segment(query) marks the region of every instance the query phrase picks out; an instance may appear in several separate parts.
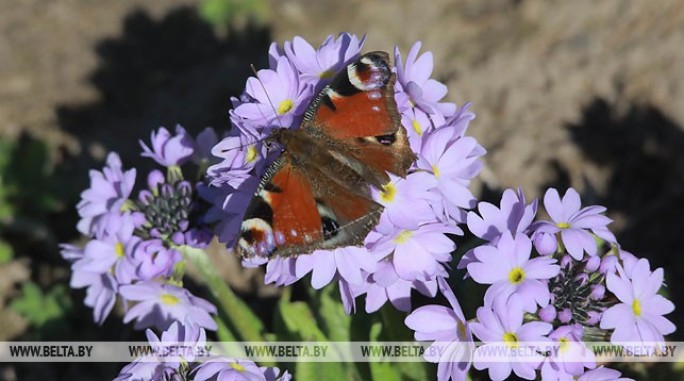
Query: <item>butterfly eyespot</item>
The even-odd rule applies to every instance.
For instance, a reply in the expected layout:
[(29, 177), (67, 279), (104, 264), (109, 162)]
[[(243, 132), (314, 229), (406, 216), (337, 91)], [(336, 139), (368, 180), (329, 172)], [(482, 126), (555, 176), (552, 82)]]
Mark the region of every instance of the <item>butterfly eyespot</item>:
[(321, 218), (321, 220), (324, 237), (327, 240), (332, 238), (339, 234), (339, 229), (340, 227), (336, 220), (325, 216)]
[(380, 144), (385, 145), (389, 145), (393, 144), (396, 140), (396, 134), (387, 134), (389, 135), (384, 135), (375, 137)]

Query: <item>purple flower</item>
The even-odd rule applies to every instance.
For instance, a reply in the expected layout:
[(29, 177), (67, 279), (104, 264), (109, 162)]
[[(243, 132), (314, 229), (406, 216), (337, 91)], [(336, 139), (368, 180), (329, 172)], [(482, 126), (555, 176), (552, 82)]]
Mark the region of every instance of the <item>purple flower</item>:
[(84, 252), (83, 248), (69, 244), (60, 244), (60, 253), (63, 258), (69, 262), (73, 264), (75, 262), (79, 260), (84, 257)]
[(614, 236), (606, 227), (612, 220), (602, 214), (606, 209), (600, 206), (592, 206), (581, 208), (580, 196), (575, 189), (569, 187), (561, 201), (558, 191), (554, 188), (549, 188), (544, 197), (544, 205), (553, 222), (539, 221), (532, 226), (535, 232), (534, 240), (537, 234), (552, 234), (560, 233), (562, 241), (568, 253), (577, 260), (581, 260), (585, 251), (592, 256), (597, 254), (597, 245), (592, 233), (606, 241), (612, 243), (617, 242)]
[[(530, 205), (526, 205), (526, 201), (521, 189), (519, 188), (517, 193), (510, 189), (505, 190), (502, 196), (499, 209), (494, 205), (487, 202), (482, 202), (478, 203), (478, 207), (479, 215), (472, 211), (467, 213), (467, 222), (469, 230), (476, 236), (496, 246), (502, 234), (507, 231), (513, 234), (522, 233), (529, 227), (537, 211), (537, 202), (536, 198)], [(459, 270), (467, 267), (469, 263), (476, 262), (474, 255), (473, 250), (469, 250), (460, 260), (457, 266)]]
[(193, 139), (181, 125), (176, 125), (176, 135), (172, 136), (170, 132), (165, 127), (160, 127), (158, 130), (151, 133), (151, 149), (141, 139), (140, 144), (143, 150), (142, 156), (151, 158), (159, 164), (166, 167), (179, 166), (183, 164), (192, 157), (195, 147), (195, 143)]
[(601, 366), (593, 370), (588, 371), (583, 374), (576, 379), (578, 381), (634, 381), (628, 378), (620, 377), (621, 373), (619, 371)]
[(457, 227), (437, 223), (421, 226), (414, 230), (396, 229), (385, 231), (380, 231), (384, 236), (372, 245), (372, 252), (380, 259), (391, 253), (391, 260), (397, 274), (403, 279), (409, 281), (428, 281), (434, 279), (443, 270), (442, 265), (451, 261), (451, 252), (456, 249), (456, 244), (444, 234), (462, 235), (464, 233)]
[(137, 264), (136, 273), (141, 280), (150, 280), (159, 276), (170, 277), (173, 272), (174, 265), (183, 259), (181, 253), (177, 250), (173, 248), (166, 248), (163, 244), (161, 240), (155, 239), (141, 242), (134, 255)]
[(284, 51), (286, 56), (301, 74), (300, 79), (315, 86), (319, 89), (330, 81), (335, 74), (342, 69), (353, 59), (358, 56), (365, 40), (365, 36), (360, 39), (355, 35), (346, 33), (341, 33), (336, 40), (333, 35), (328, 36), (319, 49), (315, 50), (311, 45), (302, 38), (298, 36), (294, 37), (293, 42), (288, 41), (284, 43)]
[(596, 367), (596, 363), (594, 353), (588, 349), (582, 340), (583, 330), (582, 325), (577, 324), (559, 327), (548, 336), (553, 340), (555, 344), (551, 354), (542, 365), (541, 374), (543, 380), (570, 380), (584, 373), (584, 368), (592, 369)]
[(648, 260), (642, 258), (634, 265), (630, 277), (618, 266), (618, 275), (608, 272), (606, 280), (607, 287), (621, 302), (609, 308), (603, 313), (600, 325), (601, 329), (615, 329), (610, 338), (612, 343), (636, 342), (664, 343), (664, 336), (675, 331), (675, 326), (668, 320), (662, 316), (674, 311), (674, 304), (657, 293), (663, 284), (663, 269), (659, 268), (651, 272)]
[(360, 284), (364, 282), (363, 271), (372, 272), (376, 270), (377, 260), (368, 251), (365, 247), (357, 247), (349, 246), (335, 249), (331, 251), (325, 250), (318, 250), (308, 255), (301, 256), (296, 259), (295, 270), (296, 277), (300, 279), (310, 272), (312, 273), (311, 285), (317, 290), (328, 284), (337, 276), (352, 284)]
[(537, 199), (527, 206), (525, 198), (520, 187), (517, 192), (511, 189), (506, 189), (503, 193), (499, 209), (494, 205), (487, 202), (482, 202), (478, 203), (478, 207), (479, 215), (474, 212), (469, 212), (467, 216), (467, 222), (469, 230), (476, 236), (495, 245), (503, 233), (507, 231), (513, 234), (522, 233), (529, 227), (537, 212)]
[(415, 42), (410, 51), (404, 64), (398, 47), (395, 48), (395, 58), (397, 74), (398, 87), (408, 95), (410, 103), (430, 114), (448, 117), (454, 114), (456, 108), (453, 103), (448, 103), (438, 102), (447, 94), (447, 87), (443, 84), (431, 78), (433, 67), (433, 57), (431, 52), (427, 52), (418, 57), (418, 52), (421, 46), (421, 42)]
[(218, 185), (227, 182), (232, 179), (249, 177), (256, 164), (263, 164), (266, 153), (262, 143), (255, 136), (248, 134), (240, 134), (240, 135), (226, 137), (213, 147), (211, 153), (222, 160), (220, 162), (208, 168), (207, 173), (212, 179), (213, 185)]
[(412, 151), (416, 152), (420, 152), (425, 135), (426, 136), (434, 129), (433, 124), (428, 114), (421, 110), (416, 108), (410, 108), (401, 113), (402, 119), (402, 124), (406, 130)]
[(431, 346), (439, 350), (432, 351), (425, 350), (429, 353), (442, 353), (442, 356), (424, 356), (427, 362), (438, 363), (437, 377), (438, 381), (455, 380), (466, 380), (468, 371), (471, 365), (471, 354), (474, 346), (471, 332), (462, 310), (455, 296), (444, 278), (439, 278), (438, 282), (440, 290), (450, 303), (450, 308), (437, 305), (427, 305), (414, 310), (405, 320), (406, 326), (415, 331), (415, 339), (421, 341), (435, 341)]
[(438, 196), (428, 191), (437, 184), (433, 176), (423, 172), (415, 172), (408, 175), (405, 179), (394, 175), (390, 174), (390, 182), (384, 185), (382, 190), (378, 190), (374, 188), (371, 191), (374, 199), (385, 207), (383, 211), (382, 217), (395, 226), (406, 229), (416, 229), (419, 224), (436, 221), (436, 219), (429, 202), (439, 202)]
[(115, 381), (121, 381), (126, 380), (131, 381), (138, 380), (142, 381), (155, 380), (180, 380), (187, 379), (187, 371), (181, 367), (181, 361), (186, 363), (195, 361), (195, 357), (199, 352), (204, 350), (206, 343), (206, 335), (205, 330), (194, 324), (187, 323), (183, 325), (178, 321), (174, 321), (167, 331), (163, 332), (160, 338), (155, 335), (151, 329), (146, 329), (146, 335), (152, 348), (163, 353), (165, 347), (171, 346), (175, 347), (182, 346), (186, 351), (170, 357), (148, 355), (140, 357), (123, 368)]
[(129, 309), (122, 320), (127, 323), (136, 318), (135, 329), (155, 326), (163, 330), (167, 329), (174, 321), (185, 321), (189, 324), (197, 324), (201, 327), (213, 330), (217, 330), (217, 325), (210, 315), (216, 313), (216, 307), (204, 299), (193, 296), (188, 290), (168, 284), (161, 284), (151, 281), (146, 281), (131, 285), (121, 286), (119, 292), (126, 300), (139, 302)]
[(195, 145), (195, 149), (192, 157), (192, 161), (197, 164), (207, 163), (203, 165), (211, 165), (217, 160), (212, 154), (212, 150), (219, 140), (217, 135), (214, 129), (210, 127), (206, 127), (196, 138)]
[(194, 380), (199, 381), (215, 380), (220, 381), (290, 381), (293, 377), (286, 371), (278, 378), (279, 368), (258, 367), (254, 362), (246, 359), (231, 359), (224, 357), (219, 357), (204, 362), (196, 368)]
[(254, 102), (240, 103), (232, 112), (233, 117), (242, 118), (259, 131), (265, 128), (286, 128), (298, 125), (312, 95), (312, 88), (300, 81), (298, 73), (286, 57), (280, 57), (277, 62), (276, 70), (264, 69), (258, 71), (257, 78), (251, 77), (247, 80), (246, 93), (252, 98)]
[(456, 131), (452, 128), (442, 127), (430, 134), (425, 141), (416, 165), (420, 169), (432, 173), (437, 183), (434, 190), (443, 200), (432, 204), (437, 216), (447, 221), (452, 220), (459, 223), (465, 222), (465, 213), (462, 209), (472, 209), (477, 201), (468, 188), (471, 179), (479, 173), (482, 167), (480, 158), (485, 152), (475, 139), (468, 137), (462, 137), (454, 136)]
[(397, 273), (392, 263), (388, 260), (383, 260), (378, 262), (377, 269), (374, 273), (368, 275), (367, 283), (360, 286), (349, 285), (352, 297), (354, 298), (366, 293), (365, 309), (368, 314), (377, 311), (388, 301), (399, 310), (407, 312), (411, 310), (411, 290), (415, 289), (425, 296), (435, 297), (438, 288), (436, 278), (443, 277), (449, 276), (446, 271), (441, 265), (438, 269), (437, 276), (433, 279), (426, 281), (415, 280), (411, 281), (402, 279)]
[(100, 273), (80, 270), (72, 268), (70, 287), (75, 288), (82, 288), (87, 287), (84, 303), (85, 305), (93, 308), (93, 318), (96, 323), (102, 324), (109, 314), (114, 306), (119, 286), (115, 278), (109, 273)]
[(552, 278), (558, 274), (560, 269), (555, 259), (544, 257), (530, 258), (532, 247), (530, 239), (519, 232), (514, 239), (510, 232), (505, 231), (496, 247), (492, 246), (479, 246), (474, 251), (474, 255), (478, 262), (471, 263), (467, 266), (469, 275), (477, 282), (483, 284), (493, 284), (488, 289), (485, 295), (485, 305), (490, 305), (498, 299), (506, 300), (512, 295), (518, 295), (525, 312), (535, 313), (537, 304), (543, 308), (549, 303), (550, 295), (549, 289), (543, 280)]
[(131, 169), (124, 172), (120, 158), (117, 153), (111, 153), (107, 156), (106, 165), (101, 172), (93, 170), (90, 171), (90, 187), (81, 193), (81, 200), (77, 206), (78, 212), (81, 219), (78, 223), (77, 228), (82, 234), (90, 236), (100, 236), (110, 230), (108, 226), (111, 220), (121, 213), (125, 202), (129, 198), (135, 182), (136, 170)]
[[(535, 372), (544, 358), (535, 351), (535, 347), (527, 344), (525, 342), (535, 343), (548, 342), (546, 335), (552, 330), (551, 324), (540, 322), (530, 322), (523, 325), (523, 312), (522, 305), (517, 297), (512, 297), (508, 303), (499, 302), (489, 307), (480, 307), (477, 311), (477, 321), (470, 324), (471, 330), (480, 340), (486, 344), (476, 349), (474, 357), (474, 367), (479, 370), (488, 369), (489, 376), (492, 380), (497, 381), (506, 379), (512, 371), (519, 377), (530, 380), (535, 379)], [(510, 362), (501, 361), (502, 349), (508, 353)], [(526, 353), (526, 362), (515, 357), (515, 353)], [(497, 355), (496, 362), (492, 360), (493, 353)]]
[(103, 234), (102, 238), (89, 241), (84, 248), (84, 257), (73, 265), (73, 271), (84, 271), (96, 273), (105, 273), (112, 272), (119, 284), (127, 284), (137, 279), (135, 272), (134, 254), (138, 244), (142, 241), (140, 238), (133, 235), (135, 226), (133, 217), (128, 213), (112, 219), (111, 228), (112, 232)]

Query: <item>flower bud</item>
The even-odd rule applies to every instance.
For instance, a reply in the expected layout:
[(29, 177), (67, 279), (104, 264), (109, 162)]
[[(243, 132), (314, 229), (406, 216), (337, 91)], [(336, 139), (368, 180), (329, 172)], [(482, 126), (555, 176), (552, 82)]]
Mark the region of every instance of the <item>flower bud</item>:
[(575, 279), (578, 283), (581, 286), (585, 285), (588, 281), (589, 279), (589, 275), (586, 273), (582, 273), (575, 277)]
[(558, 319), (563, 323), (567, 323), (571, 321), (572, 319), (572, 312), (571, 310), (566, 308), (567, 309), (563, 309), (558, 315)]
[(557, 247), (557, 241), (555, 235), (550, 233), (544, 232), (537, 232), (534, 236), (533, 241), (535, 249), (539, 252), (540, 255), (548, 255), (552, 254), (556, 251)]
[(155, 169), (148, 174), (147, 181), (147, 185), (150, 190), (154, 193), (156, 194), (159, 185), (164, 183), (165, 182), (165, 178), (164, 174), (160, 171)]
[(604, 286), (600, 284), (596, 284), (591, 286), (591, 292), (590, 297), (595, 300), (599, 300), (603, 298), (606, 290)]
[(567, 255), (566, 255), (562, 257), (560, 261), (560, 265), (561, 269), (565, 270), (571, 267), (574, 261), (574, 260), (571, 256)]
[(595, 272), (599, 267), (601, 262), (601, 258), (599, 256), (593, 255), (595, 256), (589, 256), (587, 260), (586, 261), (585, 267), (585, 271), (590, 272)]
[(588, 314), (588, 318), (585, 323), (586, 325), (593, 326), (597, 325), (600, 322), (602, 314), (601, 312), (593, 311), (589, 311)]
[(618, 260), (616, 256), (612, 255), (608, 255), (610, 256), (603, 257), (599, 268), (599, 272), (602, 274), (611, 273), (615, 271), (615, 268)]
[(557, 315), (557, 311), (553, 305), (550, 304), (545, 307), (541, 308), (538, 313), (539, 318), (543, 321), (549, 323), (550, 323), (555, 319)]

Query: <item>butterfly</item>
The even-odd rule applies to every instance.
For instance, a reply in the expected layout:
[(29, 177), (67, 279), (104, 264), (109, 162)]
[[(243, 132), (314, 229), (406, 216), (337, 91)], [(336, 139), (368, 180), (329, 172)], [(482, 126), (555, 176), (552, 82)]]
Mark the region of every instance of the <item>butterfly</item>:
[(246, 210), (234, 252), (241, 258), (292, 256), (309, 253), (317, 249), (332, 249), (345, 246), (361, 246), (368, 234), (379, 221), (383, 206), (371, 198), (371, 186), (381, 190), (390, 181), (389, 172), (404, 178), (416, 158), (409, 145), (406, 131), (402, 126), (394, 95), (396, 76), (392, 71), (387, 52), (371, 52), (363, 55), (336, 74), (328, 86), (322, 89), (310, 104), (298, 129), (281, 128), (272, 132), (268, 139), (278, 143), (283, 152), (266, 170)]

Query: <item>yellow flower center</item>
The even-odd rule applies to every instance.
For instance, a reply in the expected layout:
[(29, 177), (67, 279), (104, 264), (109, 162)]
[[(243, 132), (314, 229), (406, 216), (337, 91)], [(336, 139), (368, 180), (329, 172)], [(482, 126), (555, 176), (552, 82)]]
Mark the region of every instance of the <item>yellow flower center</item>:
[(505, 344), (510, 348), (517, 348), (518, 346), (518, 339), (516, 334), (511, 332), (508, 332), (504, 334), (503, 339)]
[(466, 330), (466, 325), (459, 321), (457, 324), (457, 334), (459, 338), (465, 338), (467, 333)]
[(519, 267), (516, 267), (510, 271), (509, 276), (509, 282), (515, 285), (516, 285), (522, 282), (525, 278), (525, 273), (523, 269)]
[(319, 78), (324, 79), (328, 79), (332, 78), (335, 73), (333, 70), (329, 69), (324, 71), (319, 74)]
[(245, 160), (248, 163), (254, 162), (256, 160), (257, 156), (257, 151), (256, 147), (252, 145), (253, 146), (249, 146), (246, 153)]
[(125, 255), (125, 249), (124, 245), (120, 242), (117, 242), (115, 246), (115, 255), (120, 258), (124, 257)]
[(440, 173), (440, 169), (437, 166), (433, 164), (432, 166), (433, 174), (436, 176), (434, 177), (439, 177), (441, 172)]
[(391, 182), (384, 185), (383, 184), (383, 189), (381, 192), (381, 198), (385, 203), (393, 202), (396, 196), (397, 190), (396, 186), (392, 183)]
[(417, 120), (413, 120), (412, 122), (412, 126), (415, 132), (420, 136), (424, 135), (423, 134), (423, 131), (421, 126), (420, 124)]
[(403, 244), (407, 242), (412, 236), (412, 231), (406, 230), (405, 230), (398, 234), (397, 236), (394, 240), (395, 243), (399, 244)]
[(245, 367), (237, 363), (230, 363), (230, 366), (234, 369), (239, 372), (243, 372), (245, 369)]
[(557, 227), (561, 229), (565, 229), (570, 228), (570, 224), (565, 222), (560, 222), (556, 224)]
[(290, 99), (286, 99), (281, 102), (280, 103), (277, 110), (278, 114), (281, 115), (286, 113), (292, 109), (294, 105), (294, 102)]
[(180, 302), (180, 299), (173, 295), (166, 293), (159, 296), (162, 303), (169, 305), (174, 305)]
[(559, 339), (559, 350), (560, 352), (564, 352), (568, 350), (570, 346), (570, 342), (566, 337), (565, 339), (564, 337)]
[(638, 299), (635, 299), (632, 304), (632, 309), (634, 313), (637, 317), (641, 316), (642, 311), (641, 310), (641, 305)]

